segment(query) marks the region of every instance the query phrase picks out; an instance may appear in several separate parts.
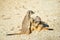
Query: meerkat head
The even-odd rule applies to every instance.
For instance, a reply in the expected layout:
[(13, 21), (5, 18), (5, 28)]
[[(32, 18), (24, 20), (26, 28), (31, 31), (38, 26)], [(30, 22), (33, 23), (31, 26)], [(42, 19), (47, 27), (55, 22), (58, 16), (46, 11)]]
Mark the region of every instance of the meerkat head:
[(39, 16), (35, 16), (37, 17), (33, 18), (33, 26), (36, 27), (39, 25), (39, 26), (44, 27), (49, 27), (49, 25), (42, 21), (41, 22), (41, 18)]
[(40, 23), (41, 22), (41, 18), (38, 16), (36, 16), (34, 20), (35, 23)]
[(39, 24), (40, 24), (41, 20), (42, 19), (38, 16), (36, 16), (33, 20), (35, 21), (33, 22), (35, 27), (36, 26)]
[(26, 12), (30, 14), (31, 15), (35, 13), (31, 10), (29, 10)]

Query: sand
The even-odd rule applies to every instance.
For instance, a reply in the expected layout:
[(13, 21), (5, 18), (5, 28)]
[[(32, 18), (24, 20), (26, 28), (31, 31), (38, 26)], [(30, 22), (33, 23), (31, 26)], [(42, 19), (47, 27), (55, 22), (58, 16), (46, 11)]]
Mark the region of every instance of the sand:
[[(60, 40), (60, 0), (0, 0), (0, 40)], [(53, 31), (49, 31), (47, 30), (46, 32), (46, 30), (38, 32), (37, 31), (33, 31), (30, 35), (24, 35), (26, 34), (20, 35), (7, 36), (6, 34), (11, 33), (21, 32), (20, 31), (23, 19), (26, 14), (26, 13), (28, 10), (32, 10), (36, 13), (35, 14), (31, 16), (33, 17), (37, 16), (41, 17), (42, 21), (47, 22), (45, 23), (49, 24), (49, 27), (55, 29)]]

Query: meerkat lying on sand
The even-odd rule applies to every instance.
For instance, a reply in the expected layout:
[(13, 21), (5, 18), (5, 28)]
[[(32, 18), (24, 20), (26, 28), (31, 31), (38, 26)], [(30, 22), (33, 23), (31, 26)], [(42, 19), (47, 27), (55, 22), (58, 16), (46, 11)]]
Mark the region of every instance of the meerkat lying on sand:
[(49, 25), (42, 21), (41, 22), (41, 18), (39, 16), (35, 16), (37, 17), (31, 21), (31, 32), (35, 30), (37, 31), (46, 30), (54, 30), (50, 28), (49, 29)]
[(28, 10), (27, 13), (24, 18), (22, 24), (22, 28), (20, 33), (16, 33), (8, 34), (6, 35), (15, 35), (26, 34), (30, 34), (31, 30), (30, 32), (30, 23), (31, 15), (35, 13), (31, 10)]

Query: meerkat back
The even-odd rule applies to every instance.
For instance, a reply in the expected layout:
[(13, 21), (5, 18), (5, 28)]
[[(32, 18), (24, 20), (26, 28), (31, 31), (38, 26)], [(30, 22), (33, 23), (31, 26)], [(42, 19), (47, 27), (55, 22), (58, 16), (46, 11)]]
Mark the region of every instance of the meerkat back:
[(30, 22), (31, 16), (30, 18), (31, 14), (35, 13), (33, 11), (29, 10), (25, 16), (22, 23), (22, 32), (25, 33), (29, 33), (30, 29), (29, 31), (30, 24)]

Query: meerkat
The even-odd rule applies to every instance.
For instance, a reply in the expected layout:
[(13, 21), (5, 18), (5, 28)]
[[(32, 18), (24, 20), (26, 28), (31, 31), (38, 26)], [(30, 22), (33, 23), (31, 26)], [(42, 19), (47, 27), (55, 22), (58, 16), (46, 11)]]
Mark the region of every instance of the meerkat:
[(30, 34), (31, 32), (30, 27), (31, 29), (30, 25), (31, 15), (35, 13), (31, 10), (28, 10), (27, 13), (24, 18), (22, 24), (22, 28), (20, 33), (19, 33), (7, 34), (8, 35), (15, 35), (26, 34)]
[(34, 21), (31, 21), (31, 32), (35, 30), (39, 31), (44, 30), (52, 30), (54, 29), (48, 28), (50, 26), (44, 23), (46, 22), (42, 22), (40, 17), (38, 16), (37, 15), (35, 19), (32, 20)]
[(36, 31), (47, 30), (54, 30), (46, 27), (50, 27), (44, 23), (46, 22), (42, 22), (40, 17), (38, 16), (35, 17), (37, 18), (31, 18), (31, 14), (35, 14), (33, 13), (35, 12), (31, 11), (26, 12), (28, 13), (25, 17), (22, 23), (22, 28), (20, 33), (6, 34), (9, 35), (16, 35), (25, 34), (29, 34), (33, 32), (31, 31), (38, 30)]

